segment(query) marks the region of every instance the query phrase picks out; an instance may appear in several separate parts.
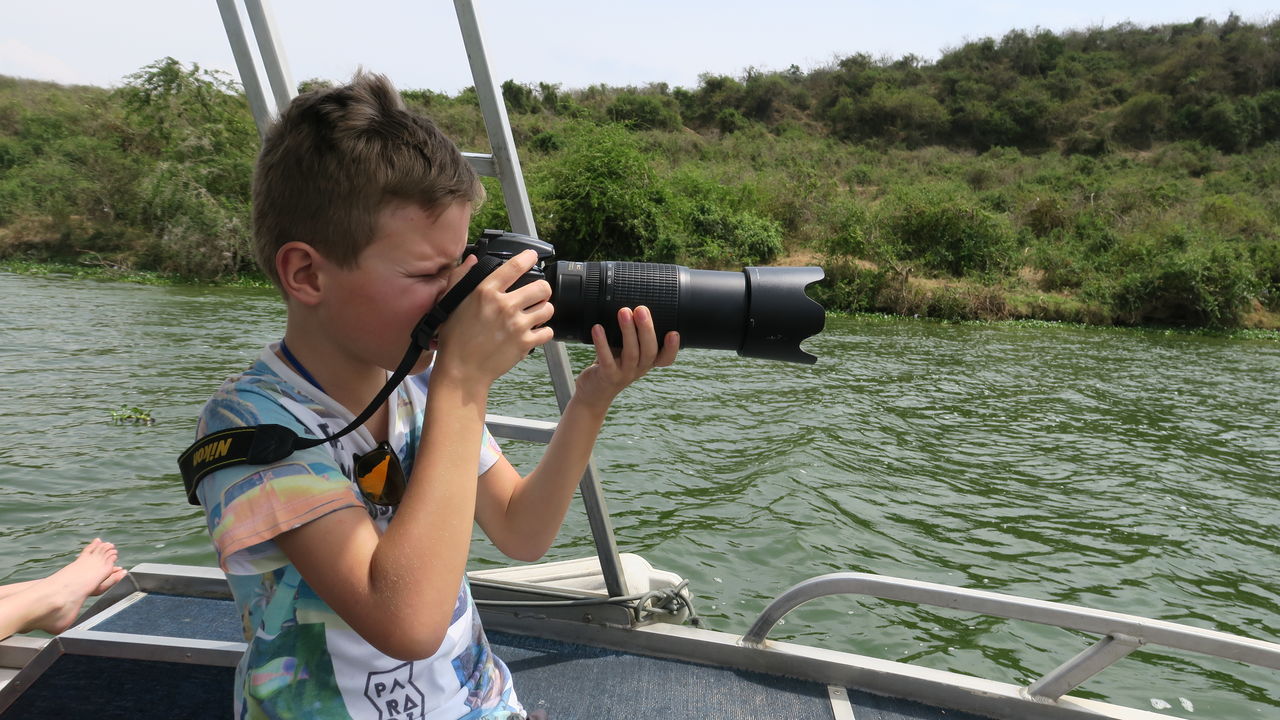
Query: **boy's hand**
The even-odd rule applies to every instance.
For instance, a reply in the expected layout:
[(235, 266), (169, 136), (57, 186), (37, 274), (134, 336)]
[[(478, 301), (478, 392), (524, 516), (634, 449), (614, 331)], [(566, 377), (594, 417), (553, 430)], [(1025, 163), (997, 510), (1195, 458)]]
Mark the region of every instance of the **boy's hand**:
[(609, 347), (603, 326), (597, 324), (592, 329), (592, 338), (597, 354), (596, 362), (582, 371), (576, 382), (575, 401), (587, 403), (602, 411), (606, 409), (619, 392), (653, 368), (669, 366), (674, 362), (679, 346), (679, 334), (674, 331), (668, 332), (659, 351), (653, 318), (647, 307), (640, 306), (633, 310), (623, 307), (618, 312), (617, 319), (623, 342), (620, 350)]
[[(441, 327), (438, 335), (437, 372), (443, 371), (460, 380), (481, 383), (486, 387), (513, 367), (534, 348), (552, 340), (554, 331), (545, 326), (555, 311), (550, 303), (551, 289), (546, 281), (538, 281), (509, 292), (508, 288), (537, 262), (535, 251), (527, 250), (509, 260), (483, 280), (462, 302)], [(454, 271), (450, 287), (463, 277), (475, 263), (474, 256), (469, 258)]]

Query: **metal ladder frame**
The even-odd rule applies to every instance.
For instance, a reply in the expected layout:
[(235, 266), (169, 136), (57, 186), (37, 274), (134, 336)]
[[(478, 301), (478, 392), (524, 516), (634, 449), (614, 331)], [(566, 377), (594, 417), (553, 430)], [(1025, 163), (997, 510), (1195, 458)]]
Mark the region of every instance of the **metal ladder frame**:
[[(537, 236), (529, 201), (503, 98), (489, 66), (478, 19), (472, 0), (454, 0), (455, 7), (492, 154), (464, 153), (469, 163), (480, 174), (499, 179), (513, 232)], [(235, 0), (216, 0), (252, 113), (260, 133), (264, 133), (274, 115), (272, 108), (285, 108), (296, 94), (272, 14), (265, 0), (243, 0), (274, 103), (269, 105)], [(607, 591), (611, 597), (628, 595), (627, 584), (594, 458), (590, 459), (579, 484)], [(565, 409), (574, 390), (572, 366), (563, 344), (555, 341), (542, 346), (561, 413)], [(486, 419), (492, 433), (500, 437), (547, 443), (551, 434), (547, 423), (492, 416)]]

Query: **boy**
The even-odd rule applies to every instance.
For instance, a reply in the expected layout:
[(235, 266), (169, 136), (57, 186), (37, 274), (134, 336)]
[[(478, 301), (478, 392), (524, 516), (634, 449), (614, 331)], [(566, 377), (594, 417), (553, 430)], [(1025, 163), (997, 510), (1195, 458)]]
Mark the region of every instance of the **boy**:
[[(598, 360), (577, 377), (576, 390), (539, 465), (524, 478), (503, 457), (483, 424), (490, 385), (538, 346), (552, 339), (550, 287), (543, 281), (506, 291), (536, 260), (530, 251), (498, 267), (453, 312), (410, 376), (360, 429), (340, 439), (298, 452), (270, 466), (238, 465), (210, 474), (198, 488), (210, 532), (244, 622), (248, 649), (238, 668), (235, 699), (237, 718), (523, 718), (506, 666), (490, 652), (463, 573), (475, 522), (502, 552), (519, 561), (537, 560), (553, 541), (613, 397), (650, 368), (673, 363), (679, 338), (672, 332), (659, 352), (651, 315), (644, 307), (618, 312), (624, 348), (611, 352), (600, 326), (593, 330)], [(409, 112), (385, 77), (360, 73), (350, 84), (297, 97), (265, 137), (254, 182), (254, 241), (258, 261), (284, 296), (288, 310), (284, 340), (269, 345), (251, 369), (226, 381), (202, 411), (197, 436), (231, 427), (276, 423), (314, 437), (333, 435), (370, 402), (405, 353), (414, 325), (476, 261), (461, 262), (472, 208), (484, 195), (476, 176), (453, 144), (428, 120)], [(401, 498), (365, 494), (354, 481), (369, 457), (384, 471), (398, 462), (408, 482)], [(377, 454), (382, 442), (395, 456)]]

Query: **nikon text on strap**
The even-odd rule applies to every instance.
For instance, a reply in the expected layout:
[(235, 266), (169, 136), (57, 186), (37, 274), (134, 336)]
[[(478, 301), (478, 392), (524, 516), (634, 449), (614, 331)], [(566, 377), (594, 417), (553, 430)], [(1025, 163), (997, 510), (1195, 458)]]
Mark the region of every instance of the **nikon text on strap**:
[(444, 321), (481, 281), (501, 265), (503, 261), (487, 256), (480, 256), (476, 265), (424, 316), (413, 330), (408, 350), (396, 369), (370, 404), (347, 426), (331, 436), (301, 438), (291, 429), (281, 425), (271, 424), (231, 428), (211, 433), (199, 439), (180, 455), (178, 462), (189, 504), (200, 505), (197, 490), (200, 482), (211, 472), (238, 464), (265, 465), (283, 460), (296, 451), (315, 447), (344, 436), (362, 425), (371, 417), (409, 373)]

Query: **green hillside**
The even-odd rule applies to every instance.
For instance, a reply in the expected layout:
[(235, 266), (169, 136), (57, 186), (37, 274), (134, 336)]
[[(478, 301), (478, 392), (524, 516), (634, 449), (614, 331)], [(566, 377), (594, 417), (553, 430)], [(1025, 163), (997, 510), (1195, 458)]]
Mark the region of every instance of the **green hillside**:
[[(746, 72), (738, 77), (704, 75), (696, 88), (503, 85), (540, 232), (567, 259), (635, 259), (722, 268), (752, 264), (821, 263), (831, 279), (818, 290), (828, 307), (960, 318), (1027, 317), (1100, 323), (1159, 323), (1280, 328), (1280, 22), (1256, 26), (1232, 18), (1146, 28), (1124, 25), (1060, 33), (1017, 30), (948, 50), (936, 62), (851, 56), (812, 71)], [(257, 138), (244, 98), (228, 78), (166, 58), (142, 69), (114, 91), (0, 77), (0, 257), (10, 263), (55, 261), (118, 270), (152, 270), (193, 279), (223, 281), (253, 272), (247, 237), (250, 176)], [(405, 99), (437, 120), (465, 149), (484, 150), (484, 135), (473, 90), (453, 95), (406, 89)], [(506, 226), (500, 193), (494, 188), (475, 226)]]

